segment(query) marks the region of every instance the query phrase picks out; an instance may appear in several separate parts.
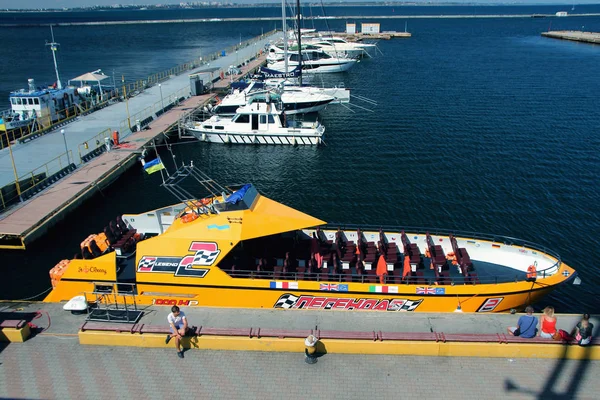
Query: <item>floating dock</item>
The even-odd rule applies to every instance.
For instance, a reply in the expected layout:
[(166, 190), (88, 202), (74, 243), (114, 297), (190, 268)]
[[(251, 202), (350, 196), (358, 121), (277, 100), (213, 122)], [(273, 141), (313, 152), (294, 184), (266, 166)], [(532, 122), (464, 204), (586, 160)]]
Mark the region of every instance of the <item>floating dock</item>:
[[(30, 197), (9, 208), (0, 215), (0, 249), (25, 249), (27, 244), (39, 238), (69, 212), (95, 193), (109, 185), (136, 162), (143, 148), (176, 127), (180, 120), (210, 100), (217, 93), (207, 93), (191, 97), (190, 75), (199, 74), (209, 80), (214, 91), (225, 90), (232, 79), (236, 80), (263, 64), (266, 56), (262, 50), (266, 44), (281, 37), (281, 33), (272, 33), (253, 39), (249, 45), (228, 54), (223, 53), (209, 63), (177, 76), (168, 77), (158, 85), (154, 85), (121, 102), (109, 106), (90, 114), (79, 117), (74, 121), (56, 130), (24, 143), (16, 143), (0, 152), (0, 186), (10, 184), (14, 179), (13, 169), (18, 170), (21, 178), (26, 170), (33, 180), (38, 173), (43, 174), (49, 165), (56, 168), (57, 154), (63, 154), (57, 159), (61, 164), (58, 174), (47, 173), (45, 181), (52, 185), (38, 188)], [(121, 144), (106, 152), (105, 142), (114, 130), (119, 131)], [(236, 76), (226, 76), (225, 72), (232, 65), (240, 65), (241, 73)]]
[(600, 44), (600, 33), (598, 32), (569, 31), (549, 31), (547, 32), (543, 32), (541, 35), (546, 37), (580, 42), (591, 43), (596, 44)]

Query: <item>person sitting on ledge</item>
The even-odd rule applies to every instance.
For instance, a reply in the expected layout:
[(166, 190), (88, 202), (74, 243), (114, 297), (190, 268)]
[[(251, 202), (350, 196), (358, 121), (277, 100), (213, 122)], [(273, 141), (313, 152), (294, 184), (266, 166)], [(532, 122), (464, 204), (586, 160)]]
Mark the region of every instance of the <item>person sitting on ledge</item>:
[(528, 306), (525, 309), (526, 315), (521, 316), (519, 319), (516, 327), (508, 327), (507, 330), (510, 335), (516, 336), (520, 336), (524, 338), (532, 338), (536, 336), (537, 332), (537, 327), (538, 321), (537, 317), (533, 316), (534, 307)]
[(167, 345), (171, 339), (174, 338), (177, 340), (175, 342), (177, 350), (177, 354), (179, 358), (184, 358), (183, 352), (181, 348), (181, 339), (185, 336), (188, 326), (188, 322), (184, 312), (180, 311), (178, 306), (174, 305), (171, 309), (172, 312), (168, 315), (167, 320), (170, 326), (171, 334), (167, 334), (165, 342)]
[(584, 346), (590, 343), (592, 338), (593, 324), (589, 322), (590, 316), (589, 314), (584, 314), (581, 321), (577, 325), (575, 328), (575, 338), (580, 346)]
[(554, 315), (554, 308), (551, 306), (547, 306), (543, 311), (544, 314), (540, 317), (540, 331), (539, 335), (543, 338), (552, 339), (556, 339), (555, 335), (556, 335), (557, 331), (556, 326), (557, 319)]

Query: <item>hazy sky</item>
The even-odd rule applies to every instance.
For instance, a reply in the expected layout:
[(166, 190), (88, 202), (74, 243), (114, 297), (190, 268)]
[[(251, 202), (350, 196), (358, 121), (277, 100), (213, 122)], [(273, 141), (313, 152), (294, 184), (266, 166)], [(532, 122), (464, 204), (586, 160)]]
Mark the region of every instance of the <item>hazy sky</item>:
[[(20, 0), (0, 0), (0, 9), (26, 9), (45, 8), (82, 7), (95, 5), (130, 4), (142, 5), (151, 4), (177, 4), (181, 1), (169, 0), (164, 1), (152, 0)], [(572, 2), (561, 0), (524, 0), (517, 3), (522, 4), (599, 4), (600, 0), (579, 0)], [(231, 3), (250, 3), (254, 4), (269, 3), (281, 3), (277, 0), (230, 0)], [(453, 3), (479, 3), (483, 4), (488, 3), (498, 4), (503, 0), (454, 0)], [(360, 1), (366, 0), (344, 0), (344, 3)], [(414, 0), (417, 3), (426, 3), (426, 1)], [(506, 1), (506, 3), (516, 3), (513, 1)], [(450, 1), (438, 0), (441, 3)], [(312, 4), (319, 1), (311, 0)]]

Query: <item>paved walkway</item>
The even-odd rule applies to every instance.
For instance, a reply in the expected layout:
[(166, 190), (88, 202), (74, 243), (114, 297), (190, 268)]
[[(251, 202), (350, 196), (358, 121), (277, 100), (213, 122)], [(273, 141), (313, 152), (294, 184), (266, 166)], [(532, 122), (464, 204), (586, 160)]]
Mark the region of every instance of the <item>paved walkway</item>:
[(0, 397), (19, 399), (114, 399), (119, 398), (142, 399), (190, 398), (205, 399), (368, 399), (438, 397), (446, 399), (595, 399), (600, 391), (600, 362), (560, 360), (378, 356), (329, 354), (320, 358), (316, 365), (304, 364), (303, 354), (220, 351), (187, 351), (183, 360), (178, 359), (174, 350), (80, 346), (76, 336), (46, 336), (42, 334), (23, 344), (10, 344), (0, 352)]
[[(178, 399), (187, 396), (204, 399), (236, 398), (255, 399), (343, 399), (431, 397), (442, 396), (446, 399), (494, 399), (499, 398), (546, 399), (595, 399), (600, 391), (600, 361), (533, 359), (431, 357), (328, 354), (320, 357), (316, 365), (304, 364), (304, 354), (286, 353), (188, 350), (183, 361), (177, 357), (174, 348), (144, 348), (85, 346), (79, 344), (77, 333), (86, 316), (72, 314), (62, 310), (62, 304), (15, 302), (0, 302), (0, 317), (11, 319), (29, 319), (39, 311), (42, 315), (31, 322), (47, 330), (23, 343), (0, 344), (0, 398), (57, 399), (92, 399), (101, 398), (163, 399), (172, 396), (176, 387)], [(508, 314), (374, 313), (362, 312), (296, 311), (185, 307), (191, 324), (215, 327), (273, 327), (294, 329), (311, 328), (361, 331), (376, 329), (404, 332), (501, 332), (519, 316)], [(147, 307), (141, 322), (154, 325), (165, 325), (169, 307)], [(558, 315), (559, 327), (568, 327), (578, 319), (577, 315)]]

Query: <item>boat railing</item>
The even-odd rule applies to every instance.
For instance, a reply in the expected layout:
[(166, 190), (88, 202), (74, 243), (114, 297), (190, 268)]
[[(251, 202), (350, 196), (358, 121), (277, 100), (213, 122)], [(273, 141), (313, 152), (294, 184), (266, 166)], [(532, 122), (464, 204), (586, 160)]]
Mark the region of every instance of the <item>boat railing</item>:
[[(320, 272), (313, 273), (303, 272), (282, 272), (247, 270), (225, 270), (226, 273), (233, 278), (243, 278), (255, 280), (282, 281), (301, 281), (345, 284), (352, 283), (364, 283), (376, 285), (381, 284), (378, 276), (370, 274), (365, 270), (361, 275), (355, 272), (350, 274), (342, 273), (329, 273), (327, 269), (323, 268)], [(451, 276), (445, 279), (446, 283), (438, 282), (434, 276), (415, 276), (404, 278), (390, 271), (384, 277), (384, 285), (395, 285), (399, 286), (411, 284), (415, 285), (436, 286), (442, 287), (462, 285), (497, 284), (525, 281), (525, 276), (523, 273), (519, 274), (510, 273), (491, 276), (478, 276), (476, 283), (468, 277), (460, 276)], [(544, 278), (548, 275), (546, 270), (538, 271), (538, 278)]]
[(359, 227), (363, 233), (370, 232), (379, 232), (380, 229), (389, 235), (390, 233), (400, 235), (401, 230), (420, 235), (424, 235), (427, 233), (434, 236), (447, 236), (452, 235), (458, 238), (467, 238), (470, 240), (481, 240), (504, 245), (520, 247), (530, 249), (544, 253), (552, 257), (556, 258), (557, 262), (546, 270), (551, 270), (557, 268), (561, 265), (561, 258), (559, 254), (552, 250), (540, 244), (522, 239), (500, 235), (495, 235), (477, 232), (453, 230), (448, 229), (417, 227), (402, 227), (381, 225), (377, 226), (373, 225), (364, 225), (342, 224), (329, 223), (329, 224), (319, 227), (323, 230), (332, 230), (337, 231), (338, 228), (344, 231), (356, 232)]

